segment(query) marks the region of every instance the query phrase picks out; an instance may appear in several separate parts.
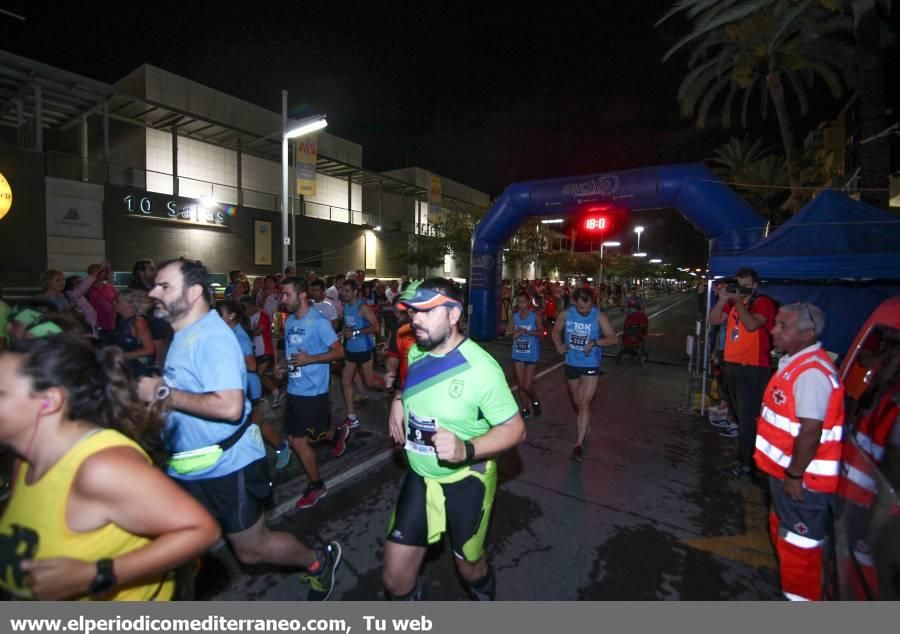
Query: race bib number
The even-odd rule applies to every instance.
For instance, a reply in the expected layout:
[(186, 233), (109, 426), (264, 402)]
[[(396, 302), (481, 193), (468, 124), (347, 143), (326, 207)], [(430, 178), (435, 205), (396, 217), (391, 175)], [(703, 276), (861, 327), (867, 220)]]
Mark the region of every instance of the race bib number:
[(585, 334), (574, 333), (570, 335), (569, 340), (570, 347), (577, 349), (582, 349), (586, 344), (588, 340), (588, 336)]
[(531, 337), (526, 335), (518, 337), (515, 341), (515, 348), (516, 352), (523, 354), (529, 354), (531, 351)]
[(437, 430), (437, 420), (421, 418), (410, 410), (408, 420), (408, 434), (405, 445), (405, 449), (422, 455), (435, 456), (436, 453), (433, 442), (433, 437)]
[(288, 362), (287, 371), (288, 369), (288, 374), (289, 378), (298, 379), (302, 376), (301, 366), (292, 364), (293, 363)]

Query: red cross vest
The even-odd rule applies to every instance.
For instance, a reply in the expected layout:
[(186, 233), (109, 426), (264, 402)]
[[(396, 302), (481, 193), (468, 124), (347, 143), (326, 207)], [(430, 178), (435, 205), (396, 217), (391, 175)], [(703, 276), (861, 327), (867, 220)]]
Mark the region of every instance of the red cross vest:
[(811, 491), (833, 493), (837, 486), (841, 457), (844, 414), (844, 389), (839, 381), (837, 371), (823, 349), (817, 348), (799, 356), (774, 374), (765, 391), (761, 413), (757, 423), (756, 448), (754, 458), (759, 469), (779, 479), (785, 479), (784, 470), (790, 465), (794, 442), (799, 433), (801, 425), (796, 413), (796, 405), (794, 397), (794, 383), (804, 371), (820, 371), (831, 381), (832, 389), (829, 397), (819, 445), (815, 455), (804, 473), (804, 485)]
[(857, 426), (855, 438), (860, 447), (879, 465), (884, 458), (886, 445), (894, 424), (900, 414), (900, 381), (886, 390), (880, 397), (874, 408), (860, 417)]

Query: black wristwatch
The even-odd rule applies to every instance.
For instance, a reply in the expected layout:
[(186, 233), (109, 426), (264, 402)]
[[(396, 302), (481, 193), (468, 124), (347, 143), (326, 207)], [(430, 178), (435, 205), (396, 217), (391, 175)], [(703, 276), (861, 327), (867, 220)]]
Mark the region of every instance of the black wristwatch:
[(97, 573), (90, 585), (89, 591), (92, 596), (99, 596), (108, 593), (115, 585), (117, 581), (114, 571), (112, 559), (106, 558), (97, 561)]
[(475, 455), (475, 449), (473, 443), (470, 441), (464, 441), (465, 452), (466, 456), (465, 461), (466, 463), (470, 463), (474, 461)]

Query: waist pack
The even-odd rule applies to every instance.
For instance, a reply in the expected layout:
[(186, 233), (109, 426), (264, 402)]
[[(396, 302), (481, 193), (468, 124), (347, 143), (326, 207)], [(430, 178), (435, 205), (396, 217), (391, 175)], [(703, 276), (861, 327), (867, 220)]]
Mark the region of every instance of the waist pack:
[(234, 433), (224, 440), (216, 444), (196, 449), (174, 453), (169, 459), (168, 466), (179, 475), (184, 475), (207, 469), (215, 465), (224, 453), (226, 451), (237, 443), (252, 423), (248, 417), (244, 422)]

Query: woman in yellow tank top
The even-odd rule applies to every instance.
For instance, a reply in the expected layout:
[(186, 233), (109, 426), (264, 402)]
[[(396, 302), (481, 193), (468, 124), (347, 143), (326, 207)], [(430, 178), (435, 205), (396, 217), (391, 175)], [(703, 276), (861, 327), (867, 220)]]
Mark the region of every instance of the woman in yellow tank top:
[(175, 588), (168, 572), (205, 551), (220, 537), (217, 524), (201, 506), (154, 465), (150, 457), (160, 458), (162, 420), (158, 412), (150, 412), (139, 400), (121, 350), (112, 347), (97, 352), (88, 344), (65, 334), (22, 341), (13, 350), (0, 353), (0, 443), (10, 447), (20, 456), (14, 472), (12, 493), (0, 518), (0, 589), (14, 598), (51, 599), (169, 600)]

